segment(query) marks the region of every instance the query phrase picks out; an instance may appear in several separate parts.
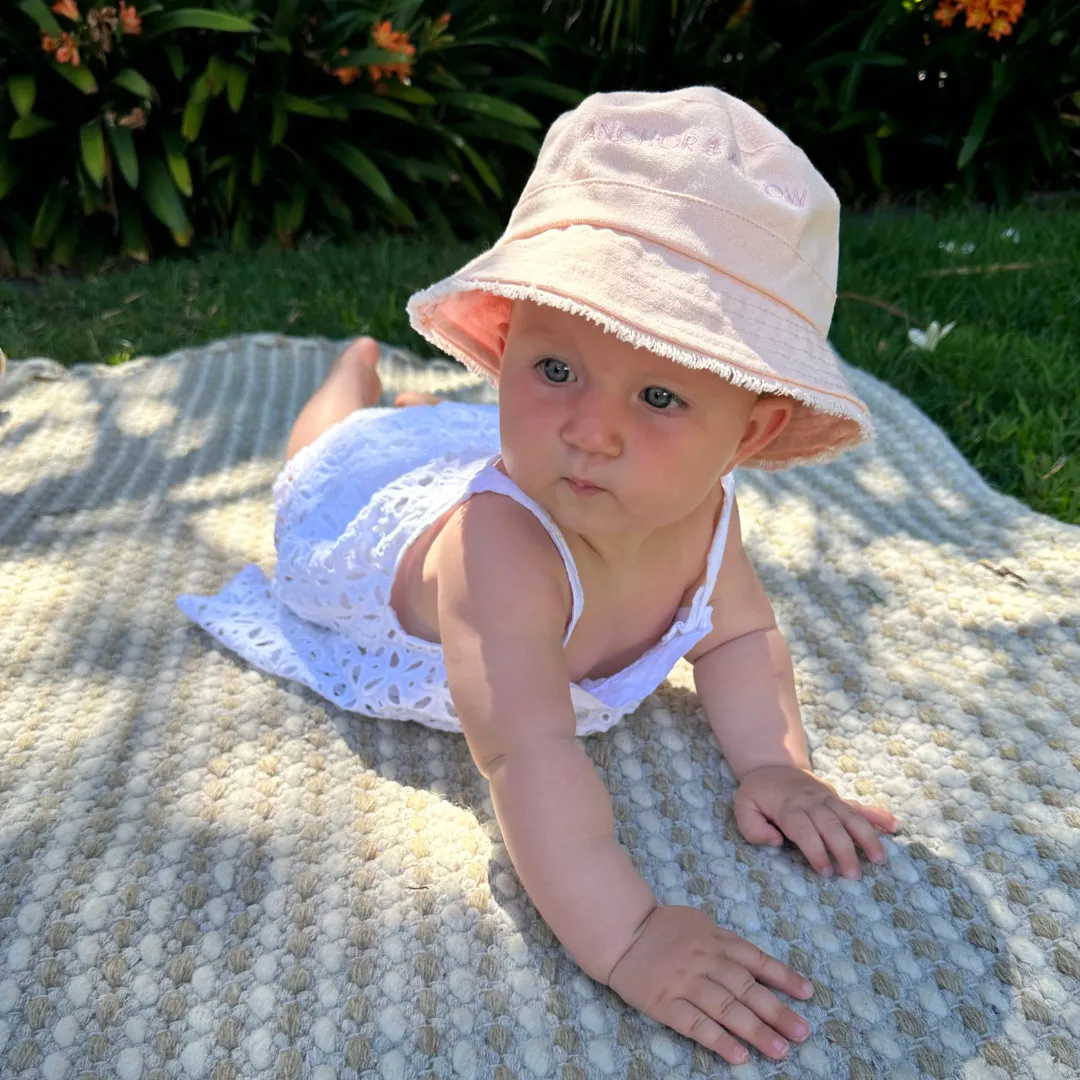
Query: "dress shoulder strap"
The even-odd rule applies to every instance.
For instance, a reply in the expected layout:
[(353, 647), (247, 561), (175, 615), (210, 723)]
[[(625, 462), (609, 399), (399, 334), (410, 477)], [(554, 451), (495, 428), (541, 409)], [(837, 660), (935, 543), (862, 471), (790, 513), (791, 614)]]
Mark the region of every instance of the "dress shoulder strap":
[(734, 471), (721, 478), (724, 495), (724, 501), (720, 517), (707, 558), (705, 580), (695, 595), (691, 609), (691, 619), (696, 619), (711, 599), (723, 557), (735, 498), (735, 486)]
[(495, 467), (496, 455), (477, 475), (469, 486), (469, 494), (492, 490), (511, 497), (531, 511), (538, 519), (548, 533), (562, 557), (572, 592), (572, 614), (563, 639), (563, 647), (567, 644), (583, 610), (583, 591), (578, 570), (572, 554), (559, 527), (544, 509), (520, 489), (516, 483)]

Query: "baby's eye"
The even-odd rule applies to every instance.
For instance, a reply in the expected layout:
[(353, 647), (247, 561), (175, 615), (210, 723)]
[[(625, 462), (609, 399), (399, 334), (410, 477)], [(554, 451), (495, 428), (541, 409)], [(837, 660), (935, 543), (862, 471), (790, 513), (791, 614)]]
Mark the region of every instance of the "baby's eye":
[(657, 386), (652, 386), (645, 389), (642, 394), (647, 403), (660, 410), (666, 410), (671, 403), (676, 403), (680, 407), (684, 407), (685, 403), (670, 391)]
[(545, 357), (539, 361), (536, 366), (541, 368), (545, 376), (553, 382), (560, 383), (568, 381), (570, 371), (568, 366), (562, 361), (552, 357)]

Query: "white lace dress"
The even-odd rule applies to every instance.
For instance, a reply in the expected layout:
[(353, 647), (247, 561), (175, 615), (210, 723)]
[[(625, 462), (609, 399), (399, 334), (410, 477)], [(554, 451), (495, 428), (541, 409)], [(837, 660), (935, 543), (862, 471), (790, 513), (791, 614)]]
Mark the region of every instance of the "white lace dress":
[[(584, 599), (578, 571), (561, 531), (548, 514), (494, 465), (500, 454), (497, 405), (444, 402), (434, 406), (361, 409), (331, 427), (291, 458), (274, 483), (276, 570), (269, 581), (257, 565), (246, 566), (217, 596), (179, 595), (178, 607), (213, 637), (262, 671), (299, 681), (343, 709), (375, 717), (415, 721), (440, 730), (461, 731), (449, 690), (441, 645), (405, 633), (389, 603), (392, 581), (406, 549), (435, 519), (476, 492), (494, 490), (513, 498), (533, 512), (553, 539), (565, 563), (573, 597), (572, 616), (564, 638), (564, 646), (583, 611)], [(631, 664), (611, 676), (569, 684), (580, 735), (606, 730), (629, 713), (664, 680), (674, 663), (712, 629), (710, 598), (722, 557), (734, 492), (732, 476), (727, 476), (723, 511), (708, 556), (705, 582), (658, 642)]]

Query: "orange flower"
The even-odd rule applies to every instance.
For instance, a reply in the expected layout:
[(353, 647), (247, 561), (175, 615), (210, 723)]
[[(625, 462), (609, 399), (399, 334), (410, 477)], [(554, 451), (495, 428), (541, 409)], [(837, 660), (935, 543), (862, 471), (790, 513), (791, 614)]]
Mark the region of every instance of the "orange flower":
[(345, 67), (333, 69), (331, 73), (344, 85), (351, 85), (359, 75), (362, 70), (358, 67)]
[(934, 13), (934, 17), (942, 26), (947, 27), (951, 26), (956, 17), (959, 13), (959, 8), (950, 6), (949, 0), (940, 0), (939, 6)]
[(977, 30), (989, 26), (988, 36), (997, 41), (1003, 36), (1012, 32), (1012, 28), (1023, 13), (1026, 0), (940, 0), (934, 15), (935, 19), (943, 26), (951, 26), (957, 15), (961, 13), (965, 14), (965, 27)]
[(445, 28), (449, 24), (451, 17), (450, 12), (446, 12), (435, 20), (435, 25), (441, 28)]
[(56, 59), (61, 64), (70, 62), (73, 67), (79, 67), (81, 63), (77, 44), (71, 36), (66, 33), (61, 33), (61, 42), (56, 51)]
[(374, 27), (372, 31), (372, 38), (377, 47), (411, 56), (415, 54), (415, 47), (408, 42), (408, 36), (406, 32), (393, 32), (391, 21), (385, 20)]
[(991, 21), (991, 16), (987, 8), (985, 1), (979, 2), (969, 2), (966, 6), (966, 20), (965, 24), (967, 28), (980, 29)]
[(58, 14), (72, 21), (77, 22), (81, 20), (81, 16), (74, 0), (58, 0), (53, 5), (51, 9), (54, 13)]
[(130, 5), (123, 0), (119, 1), (119, 13), (122, 30), (123, 33), (129, 35), (137, 35), (141, 34), (141, 18), (138, 14), (134, 5)]
[[(386, 20), (372, 28), (372, 39), (375, 45), (386, 50), (400, 53), (412, 57), (416, 51), (415, 46), (409, 43), (407, 32), (394, 32), (390, 21)], [(394, 74), (403, 82), (407, 81), (412, 69), (411, 62), (404, 61), (399, 63), (387, 65), (369, 65), (369, 72), (373, 81), (377, 83), (383, 78)]]
[(41, 48), (47, 53), (52, 53), (56, 52), (60, 44), (59, 40), (49, 35), (45, 31), (41, 31)]

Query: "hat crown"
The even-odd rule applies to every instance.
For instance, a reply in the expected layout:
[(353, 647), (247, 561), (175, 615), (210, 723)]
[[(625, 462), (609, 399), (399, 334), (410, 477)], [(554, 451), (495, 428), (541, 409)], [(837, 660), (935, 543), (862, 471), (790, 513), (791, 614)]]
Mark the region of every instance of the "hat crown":
[(642, 235), (675, 248), (772, 296), (827, 334), (835, 300), (839, 242), (839, 200), (830, 185), (789, 137), (751, 106), (714, 87), (698, 86), (667, 92), (624, 91), (593, 94), (555, 120), (547, 132), (533, 170), (507, 225), (504, 240), (559, 225), (556, 208), (561, 200), (574, 205), (573, 223), (588, 223)]

